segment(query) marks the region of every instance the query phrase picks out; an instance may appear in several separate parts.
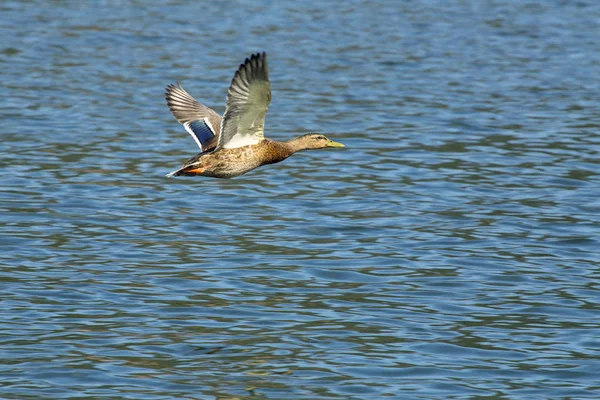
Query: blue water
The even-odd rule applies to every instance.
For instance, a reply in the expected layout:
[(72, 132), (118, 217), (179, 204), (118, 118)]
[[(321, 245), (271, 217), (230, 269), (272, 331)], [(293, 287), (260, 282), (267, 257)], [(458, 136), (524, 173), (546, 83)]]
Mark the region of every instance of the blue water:
[[(589, 1), (350, 1), (323, 2), (83, 2), (3, 2), (0, 6), (0, 168), (0, 397), (4, 399), (334, 399), (599, 398), (600, 388), (600, 236), (600, 111), (600, 3)], [(266, 119), (266, 136), (282, 141), (307, 132), (321, 132), (348, 147), (303, 153), (231, 180), (164, 177), (198, 150), (193, 140), (171, 116), (163, 97), (164, 87), (179, 80), (195, 98), (223, 113), (226, 89), (238, 64), (255, 51), (268, 52), (273, 98)]]

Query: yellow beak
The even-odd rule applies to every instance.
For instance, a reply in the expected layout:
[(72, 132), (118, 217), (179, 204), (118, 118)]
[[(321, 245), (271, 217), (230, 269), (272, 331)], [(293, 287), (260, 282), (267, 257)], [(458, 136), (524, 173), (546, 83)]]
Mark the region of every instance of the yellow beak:
[(345, 145), (344, 144), (329, 140), (327, 144), (327, 147), (345, 147)]

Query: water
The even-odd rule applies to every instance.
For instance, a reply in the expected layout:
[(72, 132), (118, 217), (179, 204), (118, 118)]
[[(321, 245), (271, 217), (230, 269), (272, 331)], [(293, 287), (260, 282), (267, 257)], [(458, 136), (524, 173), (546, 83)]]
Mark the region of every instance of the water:
[[(2, 2), (0, 19), (1, 219), (0, 397), (4, 399), (167, 399), (566, 398), (599, 398), (599, 195), (600, 7), (596, 2), (389, 1), (200, 3), (192, 2), (133, 2), (127, 5), (53, 2)], [(179, 81), (197, 98), (222, 113), (226, 88), (237, 65), (250, 53), (268, 51), (273, 97), (266, 123), (268, 137), (283, 140), (309, 131), (323, 132), (348, 148), (304, 153), (232, 180), (163, 177), (197, 151), (195, 143), (171, 116), (162, 97), (165, 85)]]

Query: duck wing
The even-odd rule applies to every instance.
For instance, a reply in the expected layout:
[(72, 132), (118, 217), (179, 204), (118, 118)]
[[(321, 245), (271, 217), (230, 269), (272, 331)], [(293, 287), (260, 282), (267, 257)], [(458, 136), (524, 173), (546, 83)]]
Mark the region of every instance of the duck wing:
[(202, 152), (208, 151), (217, 145), (219, 133), (221, 128), (221, 116), (213, 110), (200, 103), (184, 90), (178, 82), (177, 86), (171, 84), (166, 88), (165, 97), (169, 108), (173, 115), (184, 127), (194, 139), (200, 148)]
[(240, 65), (233, 78), (227, 94), (226, 107), (222, 122), (221, 129), (216, 150), (223, 148), (236, 148), (258, 143), (264, 139), (264, 121), (271, 98), (270, 84), (269, 80), (266, 53), (254, 54)]

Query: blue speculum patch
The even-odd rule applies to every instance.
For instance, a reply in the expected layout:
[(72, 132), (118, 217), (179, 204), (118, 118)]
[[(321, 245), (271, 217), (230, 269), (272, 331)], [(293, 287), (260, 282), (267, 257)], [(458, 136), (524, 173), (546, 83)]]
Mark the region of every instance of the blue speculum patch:
[(203, 147), (210, 141), (214, 138), (214, 134), (210, 128), (205, 122), (204, 120), (198, 120), (189, 123), (190, 128), (194, 134), (199, 140)]

